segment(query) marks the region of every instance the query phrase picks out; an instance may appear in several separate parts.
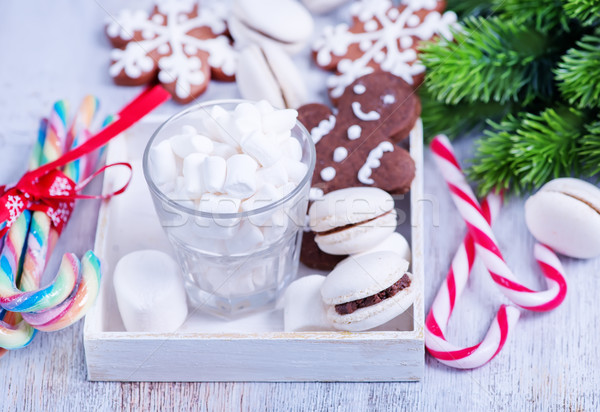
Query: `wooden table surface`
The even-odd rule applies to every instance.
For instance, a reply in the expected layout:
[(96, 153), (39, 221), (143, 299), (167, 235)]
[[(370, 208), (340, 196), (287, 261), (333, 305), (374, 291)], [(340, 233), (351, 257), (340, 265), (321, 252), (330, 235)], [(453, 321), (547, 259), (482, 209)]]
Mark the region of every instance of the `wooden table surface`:
[[(65, 330), (50, 334), (40, 333), (28, 348), (10, 353), (0, 360), (0, 410), (121, 410), (319, 410), (354, 411), (379, 410), (464, 410), (473, 411), (600, 410), (600, 368), (596, 317), (600, 310), (597, 303), (597, 291), (600, 285), (600, 260), (581, 261), (561, 258), (568, 273), (569, 291), (564, 304), (554, 312), (546, 314), (524, 313), (502, 353), (488, 365), (474, 371), (459, 371), (448, 368), (427, 356), (424, 381), (415, 383), (109, 383), (87, 382), (82, 336), (82, 322)], [(103, 21), (123, 7), (119, 1), (95, 1), (57, 0), (51, 1), (0, 1), (0, 183), (12, 182), (23, 172), (40, 117), (47, 114), (55, 100), (67, 97), (75, 106), (85, 93), (95, 93), (100, 99), (105, 113), (116, 110), (137, 93), (137, 89), (115, 87), (108, 75), (109, 47), (102, 31)], [(426, 152), (425, 193), (429, 201), (426, 210), (426, 304), (428, 308), (465, 230), (430, 155)], [(485, 332), (499, 304), (505, 302), (478, 264), (469, 286), (460, 302), (450, 325), (450, 339), (459, 344), (474, 344)], [(514, 199), (508, 203), (495, 227), (500, 243), (509, 263), (521, 279), (533, 288), (543, 288), (543, 281), (532, 257), (533, 240), (524, 224), (522, 200)], [(80, 202), (49, 267), (56, 270), (58, 256), (68, 250), (80, 255), (92, 246), (98, 203)], [(462, 159), (471, 149), (471, 141), (463, 139), (458, 145)], [(159, 109), (161, 113), (175, 112), (179, 107), (170, 103)], [(147, 7), (149, 1), (130, 1), (127, 5)]]

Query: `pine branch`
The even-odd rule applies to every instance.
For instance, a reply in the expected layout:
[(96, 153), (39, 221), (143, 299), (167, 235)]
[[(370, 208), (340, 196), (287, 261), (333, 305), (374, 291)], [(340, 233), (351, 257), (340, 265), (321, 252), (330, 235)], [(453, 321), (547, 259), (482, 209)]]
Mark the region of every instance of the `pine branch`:
[(547, 30), (558, 27), (568, 31), (569, 29), (568, 18), (563, 11), (562, 7), (565, 0), (493, 0), (496, 6), (500, 15), (503, 19), (510, 20), (518, 24), (526, 24), (533, 23), (536, 30)]
[(482, 18), (467, 18), (459, 28), (455, 30), (453, 42), (441, 38), (424, 46), (421, 58), (428, 70), (428, 89), (437, 99), (448, 104), (456, 104), (460, 102), (521, 102), (525, 105), (537, 97), (550, 98), (554, 92), (551, 69), (553, 65), (552, 55), (555, 51), (550, 34), (509, 21), (504, 21), (494, 16), (486, 20)]
[(433, 98), (427, 90), (427, 88), (424, 84), (418, 91), (421, 99), (422, 108), (422, 112), (421, 116), (424, 124), (424, 134), (427, 144), (436, 134), (446, 134), (451, 140), (477, 130), (481, 130), (485, 127), (487, 119), (498, 120), (502, 118), (509, 112), (511, 105), (504, 105), (495, 102), (483, 103), (472, 103), (464, 102), (454, 105), (448, 105)]
[(584, 36), (581, 41), (577, 42), (575, 47), (568, 50), (555, 70), (555, 74), (559, 89), (563, 96), (570, 104), (580, 108), (600, 107), (600, 36)]
[(485, 132), (486, 137), (479, 142), (473, 162), (468, 172), (471, 179), (479, 184), (479, 192), (483, 195), (493, 190), (504, 190), (518, 194), (538, 187), (553, 178), (580, 173), (579, 155), (579, 141), (586, 131), (584, 126), (585, 118), (581, 112), (568, 107), (560, 107), (557, 109), (549, 108), (538, 114), (524, 113), (518, 117), (510, 115), (500, 123), (490, 123), (493, 130)]
[(459, 18), (463, 18), (467, 16), (487, 16), (490, 12), (491, 1), (487, 0), (447, 0), (446, 9), (453, 11), (457, 14)]
[(587, 26), (600, 22), (600, 0), (565, 0), (564, 10), (569, 17), (575, 19), (579, 20), (582, 25)]
[(585, 126), (586, 132), (582, 140), (582, 147), (580, 151), (581, 162), (583, 163), (584, 174), (587, 176), (593, 176), (600, 173), (600, 113), (598, 113), (594, 121), (590, 122)]

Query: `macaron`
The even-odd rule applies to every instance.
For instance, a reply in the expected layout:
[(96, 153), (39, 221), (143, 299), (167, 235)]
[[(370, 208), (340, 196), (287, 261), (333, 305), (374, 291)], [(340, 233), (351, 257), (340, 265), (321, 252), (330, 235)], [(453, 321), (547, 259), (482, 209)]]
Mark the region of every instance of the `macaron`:
[(327, 318), (336, 329), (348, 331), (362, 331), (374, 328), (383, 324), (402, 314), (413, 304), (416, 295), (415, 290), (418, 286), (419, 279), (407, 271), (409, 263), (396, 253), (384, 251), (349, 258), (341, 262), (327, 277), (321, 289), (321, 294), (323, 301), (327, 306)]
[(235, 0), (228, 22), (228, 28), (238, 47), (244, 47), (250, 44), (263, 45), (269, 43), (274, 43), (282, 47), (290, 54), (298, 53), (306, 44), (312, 35), (314, 24), (312, 16), (302, 4), (292, 0)]
[(380, 251), (389, 251), (397, 253), (410, 263), (412, 259), (411, 258), (411, 250), (408, 242), (404, 236), (398, 232), (394, 232), (387, 237), (383, 241), (367, 251), (352, 255), (352, 256), (356, 256)]
[(345, 255), (363, 252), (372, 248), (379, 244), (395, 231), (397, 224), (397, 216), (394, 206), (394, 200), (388, 193), (380, 189), (372, 187), (353, 187), (330, 192), (312, 204), (309, 210), (309, 224), (312, 231), (316, 233), (315, 241), (320, 249), (326, 253), (336, 255)]
[(540, 242), (550, 247), (559, 253), (576, 258), (592, 258), (600, 255), (600, 189), (594, 185), (579, 179), (571, 178), (559, 178), (549, 182), (527, 200), (525, 204), (525, 217), (527, 226), (534, 237)]
[(271, 44), (259, 46), (252, 44), (241, 50), (238, 58), (239, 66), (235, 76), (241, 96), (249, 100), (266, 100), (277, 108), (296, 108), (306, 103), (308, 96), (308, 89), (301, 75), (290, 56), (278, 46)]

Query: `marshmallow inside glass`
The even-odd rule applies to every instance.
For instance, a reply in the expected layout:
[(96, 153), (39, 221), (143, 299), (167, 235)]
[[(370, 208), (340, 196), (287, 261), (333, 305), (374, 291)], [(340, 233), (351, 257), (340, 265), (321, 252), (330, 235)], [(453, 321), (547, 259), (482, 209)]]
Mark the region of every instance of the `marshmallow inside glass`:
[(311, 179), (315, 163), (315, 149), (309, 134), (298, 121), (296, 110), (277, 110), (264, 100), (257, 103), (235, 100), (203, 103), (177, 114), (161, 125), (151, 138), (144, 154), (144, 171), (160, 221), (173, 247), (185, 277), (186, 289), (194, 307), (220, 316), (231, 317), (273, 307), (280, 294), (297, 275), (301, 240), (304, 225)]

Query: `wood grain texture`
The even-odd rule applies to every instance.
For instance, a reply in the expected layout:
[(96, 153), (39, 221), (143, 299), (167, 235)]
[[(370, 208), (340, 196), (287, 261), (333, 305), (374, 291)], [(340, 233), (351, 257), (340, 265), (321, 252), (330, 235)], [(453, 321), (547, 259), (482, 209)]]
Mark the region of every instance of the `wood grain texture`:
[[(0, 360), (0, 410), (10, 411), (117, 410), (312, 410), (367, 411), (371, 410), (480, 411), (500, 410), (515, 411), (594, 411), (600, 409), (600, 364), (597, 292), (600, 286), (600, 260), (579, 261), (561, 258), (568, 274), (569, 290), (565, 303), (550, 314), (524, 314), (504, 350), (492, 363), (474, 371), (455, 371), (426, 356), (425, 380), (418, 383), (106, 383), (87, 382), (82, 339), (82, 322), (66, 330), (51, 334), (40, 334), (29, 348), (9, 354)], [(95, 92), (101, 100), (105, 113), (118, 108), (139, 90), (135, 88), (114, 87), (106, 74), (110, 51), (100, 28), (107, 15), (123, 7), (122, 2), (61, 0), (51, 1), (0, 1), (0, 45), (3, 51), (0, 71), (0, 182), (11, 182), (23, 172), (40, 116), (48, 112), (54, 100), (64, 97), (75, 103), (87, 92)], [(426, 309), (430, 305), (436, 290), (444, 276), (451, 258), (464, 233), (464, 224), (460, 221), (430, 155), (426, 153), (425, 195), (432, 201), (425, 205), (426, 253)], [(479, 263), (449, 326), (449, 338), (460, 344), (474, 343), (484, 334), (496, 308), (503, 300)], [(534, 241), (524, 228), (523, 201), (515, 200), (508, 203), (495, 226), (500, 245), (516, 274), (532, 287), (541, 288), (542, 280), (531, 254)], [(89, 202), (78, 205), (75, 215), (55, 253), (51, 268), (56, 269), (59, 255), (66, 250), (80, 254), (92, 246), (97, 203)], [(469, 151), (470, 143), (464, 140), (459, 147), (461, 158)], [(159, 109), (164, 113), (178, 109), (171, 103)], [(127, 4), (147, 6), (150, 1), (132, 1)]]

